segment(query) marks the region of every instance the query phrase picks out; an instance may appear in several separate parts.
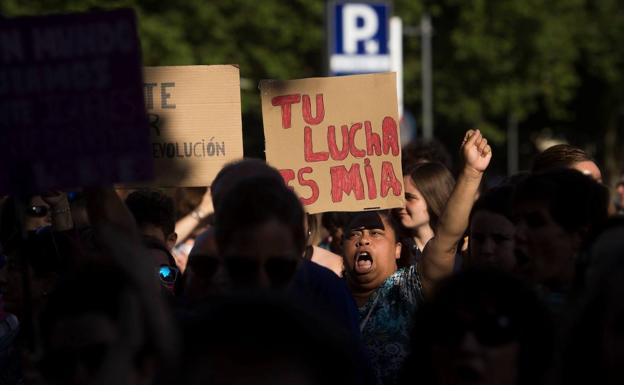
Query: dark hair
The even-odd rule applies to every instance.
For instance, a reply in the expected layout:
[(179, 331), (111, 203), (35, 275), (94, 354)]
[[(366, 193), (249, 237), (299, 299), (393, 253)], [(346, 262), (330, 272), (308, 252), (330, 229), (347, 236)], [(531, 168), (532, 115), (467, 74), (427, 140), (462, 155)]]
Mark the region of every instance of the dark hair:
[(553, 325), (547, 309), (540, 301), (537, 295), (524, 283), (510, 274), (488, 268), (464, 270), (440, 282), (429, 301), (416, 314), (412, 330), (412, 351), (405, 363), (401, 383), (405, 384), (418, 383), (432, 385), (436, 383), (432, 363), (433, 347), (438, 343), (444, 343), (438, 338), (462, 338), (461, 330), (449, 330), (454, 326), (463, 326), (454, 323), (452, 318), (464, 309), (475, 315), (488, 313), (493, 305), (499, 314), (509, 318), (513, 335), (508, 336), (519, 343), (518, 372), (518, 384), (524, 385), (540, 383), (551, 364), (554, 345)]
[(560, 169), (531, 175), (517, 185), (513, 198), (513, 205), (514, 209), (520, 202), (542, 202), (546, 204), (553, 219), (568, 232), (578, 231), (584, 228), (590, 233), (594, 227), (598, 226), (607, 219), (609, 199), (609, 193), (605, 186), (598, 183), (589, 177), (576, 170), (570, 169)]
[[(0, 243), (2, 243), (7, 254), (11, 254), (18, 248), (22, 241), (22, 236), (16, 205), (17, 201), (15, 197), (9, 196), (0, 204)], [(27, 196), (25, 201), (28, 202), (34, 196)]]
[(216, 221), (215, 232), (218, 250), (221, 254), (232, 242), (238, 242), (233, 237), (237, 232), (249, 230), (275, 219), (287, 226), (291, 232), (294, 243), (301, 255), (305, 247), (304, 213), (300, 202), (294, 192), (285, 185), (281, 179), (262, 177), (254, 177), (240, 182), (230, 189), (228, 193), (223, 199), (216, 214)]
[[(350, 351), (348, 338), (323, 319), (283, 297), (262, 293), (254, 296), (232, 296), (214, 301), (211, 306), (199, 307), (193, 315), (183, 320), (182, 328), (185, 339), (183, 361), (185, 367), (182, 371), (186, 378), (181, 382), (187, 385), (213, 382), (228, 374), (216, 360), (221, 358), (243, 368), (247, 363), (254, 363), (254, 367), (267, 374), (277, 372), (293, 365), (298, 373), (314, 384), (328, 384), (353, 385), (357, 375), (355, 371), (356, 359)], [(267, 378), (256, 378), (254, 383), (267, 384)], [(249, 314), (253, 314), (253, 320), (248, 319)], [(246, 375), (236, 371), (235, 375)]]
[[(614, 367), (605, 365), (605, 343), (610, 343), (608, 332), (612, 334), (612, 338), (619, 339), (621, 335), (621, 317), (624, 310), (621, 300), (624, 295), (624, 238), (624, 217), (615, 217), (609, 219), (601, 235), (597, 236), (590, 253), (590, 265), (584, 290), (576, 301), (575, 309), (569, 318), (571, 320), (563, 346), (563, 362), (560, 374), (563, 384), (614, 383), (611, 371)], [(623, 357), (620, 348), (615, 362), (621, 362)], [(621, 370), (621, 365), (617, 366), (616, 370)]]
[(344, 237), (348, 237), (349, 232), (354, 228), (353, 224), (361, 221), (363, 217), (369, 216), (376, 213), (382, 220), (385, 219), (395, 233), (396, 242), (400, 242), (400, 240), (406, 232), (405, 228), (402, 225), (400, 220), (393, 210), (389, 209), (383, 210), (369, 211), (355, 212), (349, 213), (349, 220), (343, 225), (343, 229)]
[(477, 212), (482, 210), (487, 211), (504, 216), (509, 220), (512, 221), (512, 201), (514, 190), (512, 186), (504, 185), (489, 190), (482, 194), (475, 203), (471, 212), (471, 218)]
[(535, 157), (531, 171), (534, 173), (547, 171), (560, 168), (568, 168), (579, 162), (588, 161), (594, 161), (584, 150), (567, 144), (558, 144), (547, 149), (540, 153)]
[(272, 179), (283, 182), (281, 174), (274, 168), (270, 166), (264, 161), (257, 159), (242, 159), (228, 164), (223, 167), (216, 176), (211, 186), (211, 191), (214, 209), (216, 215), (225, 197), (229, 194), (230, 190), (240, 182), (248, 178), (259, 177)]
[(447, 167), (440, 163), (433, 162), (419, 164), (406, 170), (406, 174), (410, 177), (412, 181), (416, 186), (426, 202), (430, 221), (430, 225), (435, 232), (438, 220), (443, 211), (455, 185), (455, 181), (451, 173)]
[(322, 214), (322, 219), (321, 221), (324, 228), (331, 232), (336, 229), (343, 228), (349, 221), (351, 213), (345, 212), (326, 212)]
[[(41, 332), (44, 354), (41, 368), (45, 375), (54, 376), (58, 373), (66, 374), (68, 369), (58, 365), (57, 361), (62, 360), (66, 357), (56, 357), (52, 351), (52, 337), (56, 326), (59, 321), (68, 318), (74, 318), (89, 314), (97, 314), (108, 318), (119, 328), (127, 327), (125, 318), (124, 306), (135, 306), (134, 302), (128, 303), (127, 298), (128, 293), (135, 293), (141, 310), (137, 321), (140, 322), (144, 336), (141, 340), (141, 346), (137, 346), (137, 353), (134, 359), (134, 364), (142, 364), (147, 356), (155, 356), (163, 360), (158, 363), (164, 366), (171, 362), (175, 348), (172, 344), (165, 346), (165, 341), (170, 342), (175, 341), (173, 330), (160, 330), (168, 323), (153, 319), (157, 313), (148, 314), (149, 306), (144, 303), (144, 296), (140, 295), (141, 287), (128, 273), (118, 267), (108, 264), (93, 264), (84, 266), (79, 270), (61, 280), (50, 295), (49, 301), (40, 317)], [(162, 333), (172, 333), (164, 337)]]
[(192, 212), (201, 203), (203, 196), (206, 192), (206, 187), (180, 187), (173, 190), (172, 196), (174, 201), (175, 208), (176, 220), (184, 217)]
[(435, 139), (428, 140), (424, 141), (420, 139), (418, 140), (412, 141), (405, 145), (402, 150), (402, 165), (404, 171), (419, 164), (431, 162), (441, 163), (449, 169), (453, 168), (451, 156), (443, 144)]
[(132, 192), (127, 197), (125, 202), (140, 228), (146, 225), (152, 225), (161, 229), (166, 237), (175, 232), (175, 216), (174, 203), (172, 198), (158, 191), (154, 190), (145, 189)]
[(167, 259), (170, 266), (175, 267), (177, 266), (174, 258), (171, 252), (168, 248), (166, 244), (165, 244), (160, 240), (156, 238), (149, 236), (142, 236), (143, 243), (146, 248), (160, 251), (166, 254)]

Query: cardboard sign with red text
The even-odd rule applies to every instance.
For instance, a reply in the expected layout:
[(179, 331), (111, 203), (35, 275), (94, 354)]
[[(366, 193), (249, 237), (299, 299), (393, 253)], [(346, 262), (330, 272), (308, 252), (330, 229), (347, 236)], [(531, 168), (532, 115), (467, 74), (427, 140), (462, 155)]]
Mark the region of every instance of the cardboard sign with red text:
[(267, 80), (260, 82), (267, 162), (279, 170), (288, 185), (294, 188), (308, 213), (316, 213), (330, 211), (360, 211), (402, 207), (404, 203), (403, 181), (401, 167), (401, 150), (396, 89), (396, 75), (392, 73), (305, 79), (285, 81)]
[(151, 147), (155, 170), (155, 179), (153, 185), (175, 187), (209, 186), (218, 172), (226, 163), (243, 157), (240, 85), (240, 71), (235, 65), (196, 65), (194, 66), (144, 67), (144, 85), (145, 101), (151, 128)]

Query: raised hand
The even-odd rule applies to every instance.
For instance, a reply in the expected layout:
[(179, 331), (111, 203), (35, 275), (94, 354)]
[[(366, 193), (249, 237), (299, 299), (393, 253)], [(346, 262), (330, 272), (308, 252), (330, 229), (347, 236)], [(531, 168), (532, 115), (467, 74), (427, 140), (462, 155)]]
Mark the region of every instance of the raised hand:
[(468, 130), (462, 143), (461, 150), (462, 156), (465, 163), (465, 167), (469, 167), (471, 169), (480, 173), (484, 172), (487, 168), (490, 162), (492, 155), (491, 147), (487, 143), (487, 139), (483, 137), (483, 136), (479, 130)]

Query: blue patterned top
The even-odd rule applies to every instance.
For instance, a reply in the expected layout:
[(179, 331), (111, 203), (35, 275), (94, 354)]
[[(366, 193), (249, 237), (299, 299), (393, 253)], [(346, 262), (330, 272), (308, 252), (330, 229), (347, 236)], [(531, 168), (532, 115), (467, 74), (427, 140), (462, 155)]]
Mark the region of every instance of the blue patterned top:
[(392, 385), (398, 383), (398, 376), (402, 365), (409, 353), (409, 344), (414, 314), (418, 307), (423, 302), (422, 286), (416, 264), (399, 270), (387, 278), (369, 299), (365, 305), (359, 308), (360, 324), (363, 340), (371, 355), (370, 359), (379, 384), (386, 385)]

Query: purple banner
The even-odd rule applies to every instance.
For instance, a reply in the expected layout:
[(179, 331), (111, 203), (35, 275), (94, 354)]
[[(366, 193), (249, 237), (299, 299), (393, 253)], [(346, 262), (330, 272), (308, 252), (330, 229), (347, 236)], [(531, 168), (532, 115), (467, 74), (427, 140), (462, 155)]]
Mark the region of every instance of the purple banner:
[(135, 13), (129, 9), (113, 11), (0, 20), (0, 147), (0, 192), (31, 193), (53, 189), (149, 180), (154, 175), (149, 143), (149, 130), (143, 95), (142, 65)]

